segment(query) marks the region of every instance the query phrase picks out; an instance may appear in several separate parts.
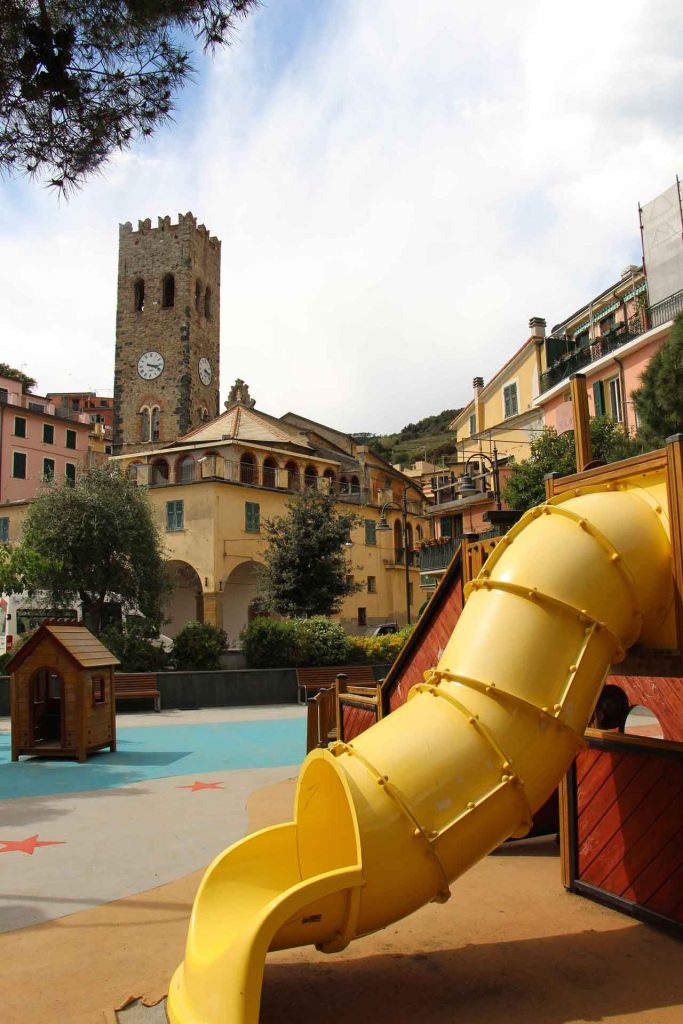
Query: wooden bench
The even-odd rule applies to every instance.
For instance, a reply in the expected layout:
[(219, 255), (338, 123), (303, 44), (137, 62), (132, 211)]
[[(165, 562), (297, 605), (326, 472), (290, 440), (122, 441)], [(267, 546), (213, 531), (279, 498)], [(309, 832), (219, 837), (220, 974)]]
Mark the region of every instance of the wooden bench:
[(345, 685), (358, 686), (376, 686), (372, 665), (366, 666), (325, 666), (313, 668), (296, 668), (299, 704), (305, 704), (321, 689), (335, 686), (337, 679), (341, 676)]
[(117, 701), (142, 698), (152, 698), (154, 702), (154, 710), (159, 713), (161, 709), (160, 701), (161, 695), (158, 687), (156, 673), (115, 673), (115, 697)]

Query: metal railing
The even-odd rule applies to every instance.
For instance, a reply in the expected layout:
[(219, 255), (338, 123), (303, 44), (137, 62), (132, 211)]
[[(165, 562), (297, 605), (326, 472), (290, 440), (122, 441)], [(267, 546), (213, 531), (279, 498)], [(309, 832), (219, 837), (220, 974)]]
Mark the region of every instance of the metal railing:
[(636, 314), (628, 320), (615, 325), (610, 331), (596, 339), (593, 343), (568, 354), (564, 356), (541, 375), (540, 384), (540, 392), (544, 392), (605, 355), (620, 348), (628, 342), (643, 333), (643, 319), (640, 314)]
[(419, 567), (421, 572), (432, 572), (444, 569), (449, 565), (460, 543), (460, 537), (454, 537), (430, 543), (422, 546), (419, 553)]
[(650, 315), (651, 327), (655, 328), (673, 319), (679, 314), (683, 312), (683, 289), (649, 308)]

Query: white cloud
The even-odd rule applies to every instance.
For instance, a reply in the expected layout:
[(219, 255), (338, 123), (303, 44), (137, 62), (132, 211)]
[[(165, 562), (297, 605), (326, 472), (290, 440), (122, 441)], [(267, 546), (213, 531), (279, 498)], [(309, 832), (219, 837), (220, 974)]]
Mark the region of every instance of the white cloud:
[(552, 325), (611, 282), (639, 252), (637, 205), (669, 186), (679, 165), (683, 132), (675, 117), (683, 73), (683, 63), (672, 43), (674, 3), (627, 0), (597, 4), (579, 0), (570, 9), (524, 0), (513, 6), (494, 0), (481, 8), (427, 0), (417, 8), (406, 0), (340, 0), (297, 41), (297, 25), (287, 26), (291, 53), (278, 53), (273, 32), (298, 5), (282, 0), (278, 12), (265, 8), (246, 25), (236, 46), (202, 69), (201, 89), (172, 130), (121, 159), (65, 207), (32, 188), (10, 190), (24, 203), (2, 235), (3, 360), (26, 363), (45, 389), (107, 385), (112, 376), (117, 222), (190, 209), (222, 239), (222, 391), (237, 375), (247, 379), (260, 407), (277, 414), (290, 408), (344, 429), (390, 429), (469, 399), (472, 375), (490, 376), (526, 337), (528, 317), (543, 314)]

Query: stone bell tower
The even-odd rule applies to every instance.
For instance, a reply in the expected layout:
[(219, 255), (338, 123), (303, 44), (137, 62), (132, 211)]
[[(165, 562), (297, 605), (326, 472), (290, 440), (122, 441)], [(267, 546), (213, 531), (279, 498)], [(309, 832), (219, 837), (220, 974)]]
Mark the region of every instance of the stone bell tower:
[(120, 225), (115, 363), (113, 441), (115, 454), (168, 444), (218, 414), (219, 403), (220, 309), (220, 242), (189, 212), (172, 225), (170, 216), (158, 218), (158, 227), (152, 228), (150, 218), (139, 222), (135, 232), (130, 223)]

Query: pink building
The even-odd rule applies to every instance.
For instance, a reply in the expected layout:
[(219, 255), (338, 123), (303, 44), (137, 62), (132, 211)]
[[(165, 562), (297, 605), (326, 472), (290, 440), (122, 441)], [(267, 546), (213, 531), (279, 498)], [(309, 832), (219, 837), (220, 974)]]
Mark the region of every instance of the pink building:
[(88, 459), (89, 437), (92, 428), (90, 415), (71, 411), (40, 396), (22, 393), (21, 383), (12, 379), (0, 376), (0, 503), (14, 502), (34, 498), (44, 480), (75, 481), (78, 469)]

